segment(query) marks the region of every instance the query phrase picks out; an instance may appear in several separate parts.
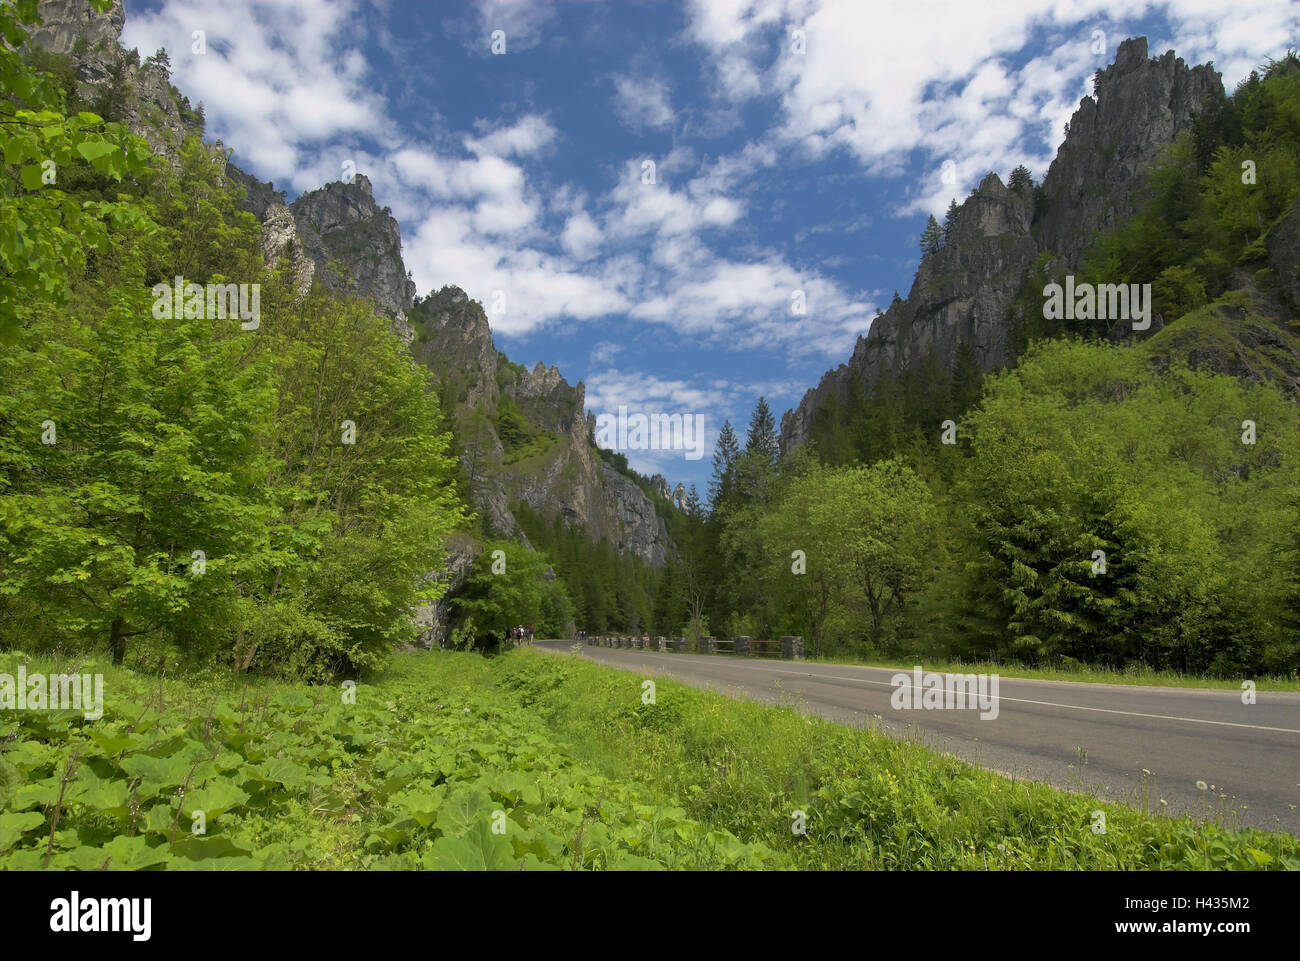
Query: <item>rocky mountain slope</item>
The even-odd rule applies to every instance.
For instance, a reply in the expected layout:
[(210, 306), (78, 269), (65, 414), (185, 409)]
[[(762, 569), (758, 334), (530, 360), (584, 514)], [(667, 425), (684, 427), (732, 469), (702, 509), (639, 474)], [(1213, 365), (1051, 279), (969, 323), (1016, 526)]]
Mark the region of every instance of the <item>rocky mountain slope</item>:
[[(510, 363), (496, 348), (483, 308), (458, 288), (448, 286), (420, 300), (402, 259), (400, 228), (389, 209), (377, 207), (370, 179), (358, 173), (351, 183), (334, 182), (285, 204), (283, 194), (229, 164), (228, 175), (247, 189), (246, 208), (262, 219), (263, 247), (269, 259), (287, 258), (300, 279), (369, 299), (390, 316), (415, 356), (434, 373), (453, 421), (476, 509), (483, 514), (489, 534), (523, 538), (509, 506), (522, 500), (548, 518), (558, 513), (570, 524), (580, 524), (595, 541), (607, 537), (617, 549), (660, 567), (672, 549), (664, 521), (642, 486), (599, 462), (585, 410), (585, 386), (571, 386), (555, 368), (539, 364), (531, 371)], [(528, 439), (501, 437), (503, 417)], [(522, 428), (512, 420), (513, 411), (522, 417)]]
[[(453, 424), (474, 502), (488, 536), (525, 538), (509, 508), (522, 500), (547, 518), (560, 514), (569, 525), (580, 524), (594, 541), (607, 537), (618, 551), (661, 567), (673, 550), (662, 513), (674, 509), (649, 486), (602, 463), (595, 447), (582, 384), (570, 385), (557, 369), (539, 364), (531, 371), (509, 362), (496, 348), (482, 307), (453, 286), (419, 299), (401, 254), (401, 229), (388, 208), (376, 205), (372, 182), (364, 174), (305, 193), (287, 203), (285, 192), (237, 168), (221, 141), (206, 147), (226, 163), (227, 178), (245, 191), (244, 207), (260, 221), (262, 248), (268, 263), (285, 262), (296, 285), (303, 292), (315, 283), (368, 300), (388, 316), (417, 359), (433, 372)], [(89, 103), (113, 95), (116, 113), (159, 154), (173, 158), (186, 135), (202, 132), (202, 117), (171, 83), (167, 59), (145, 59), (119, 45), (125, 18), (121, 5), (99, 15), (86, 0), (41, 0), (43, 25), (33, 30), (29, 44), (67, 59), (75, 74), (78, 96)], [(455, 582), (463, 578), (477, 545), (466, 537), (452, 547), (445, 576)], [(425, 641), (437, 642), (445, 624), (445, 609), (421, 611), (429, 631)]]
[(1094, 96), (1083, 98), (1040, 188), (1010, 189), (992, 172), (961, 206), (945, 246), (923, 258), (907, 298), (893, 303), (858, 341), (849, 362), (831, 371), (781, 420), (782, 451), (794, 450), (809, 438), (818, 411), (830, 396), (843, 401), (852, 382), (870, 389), (886, 372), (898, 373), (932, 354), (951, 370), (960, 344), (969, 344), (983, 371), (995, 370), (1015, 360), (1015, 303), (1032, 264), (1046, 254), (1055, 275), (1073, 270), (1096, 233), (1111, 228), (1133, 213), (1138, 202), (1139, 172), (1184, 131), (1222, 81), (1211, 65), (1189, 67), (1171, 51), (1149, 60), (1146, 38), (1131, 38), (1120, 44), (1114, 63), (1098, 74)]
[(410, 315), (413, 354), (439, 376), (446, 404), (454, 413), (463, 462), (475, 501), (494, 531), (522, 537), (509, 506), (522, 501), (548, 518), (559, 513), (567, 523), (581, 525), (593, 539), (608, 538), (619, 551), (661, 567), (672, 548), (660, 512), (668, 499), (658, 505), (638, 484), (601, 461), (592, 440), (594, 418), (585, 412), (585, 385), (571, 386), (556, 368), (538, 363), (532, 370), (513, 364), (497, 351), (482, 306), (456, 287), (447, 287), (415, 302)]

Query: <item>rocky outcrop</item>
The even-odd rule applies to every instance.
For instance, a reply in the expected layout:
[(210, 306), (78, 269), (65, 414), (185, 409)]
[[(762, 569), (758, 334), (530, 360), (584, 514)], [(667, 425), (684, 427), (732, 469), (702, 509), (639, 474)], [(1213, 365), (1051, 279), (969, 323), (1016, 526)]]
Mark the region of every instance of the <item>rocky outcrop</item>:
[(463, 585), (472, 569), (473, 564), (482, 549), (480, 544), (468, 537), (454, 537), (448, 544), (446, 563), (442, 571), (430, 576), (443, 586), (442, 594), (433, 603), (419, 606), (415, 612), (414, 620), (418, 630), (416, 645), (428, 649), (446, 646), (449, 630), (450, 596)]
[(1294, 311), (1300, 311), (1300, 201), (1297, 201), (1270, 229), (1265, 239), (1269, 268), (1273, 273), (1278, 296), (1285, 306)]
[(357, 175), (351, 183), (334, 182), (285, 204), (285, 194), (227, 161), (226, 179), (244, 190), (243, 208), (262, 221), (262, 249), (270, 263), (287, 257), (294, 285), (301, 292), (318, 279), (327, 288), (370, 300), (393, 320), (395, 330), (409, 346), (414, 332), (408, 317), (415, 289), (402, 261), (400, 229), (388, 208), (380, 208), (374, 203), (372, 185), (364, 175)]
[(1146, 38), (1133, 38), (1121, 43), (1114, 63), (1099, 74), (1095, 97), (1085, 97), (1068, 125), (1067, 134), (1039, 190), (1011, 190), (991, 173), (961, 206), (952, 233), (938, 252), (923, 257), (907, 299), (893, 303), (858, 340), (849, 362), (826, 374), (781, 421), (781, 450), (795, 450), (810, 437), (817, 413), (830, 396), (843, 400), (853, 382), (870, 389), (886, 372), (896, 373), (930, 356), (951, 370), (960, 344), (969, 344), (984, 371), (996, 370), (1014, 359), (1012, 308), (1031, 265), (1040, 254), (1050, 254), (1057, 270), (1073, 269), (1098, 231), (1111, 228), (1135, 210), (1140, 171), (1181, 134), (1221, 80), (1211, 66), (1188, 67), (1171, 52), (1148, 60)]
[(1094, 97), (1084, 97), (1069, 123), (1068, 133), (1042, 183), (1040, 248), (1061, 256), (1068, 267), (1074, 267), (1097, 231), (1108, 230), (1135, 212), (1140, 170), (1156, 159), (1160, 151), (1191, 126), (1193, 118), (1213, 92), (1222, 90), (1222, 78), (1209, 64), (1190, 68), (1171, 51), (1149, 60), (1146, 37), (1126, 39), (1118, 48), (1115, 61), (1099, 74)]
[(125, 11), (119, 3), (103, 14), (96, 12), (86, 0), (41, 0), (38, 9), (42, 24), (28, 28), (28, 43), (71, 59), (78, 82), (77, 96), (84, 102), (98, 107), (106, 119), (125, 123), (132, 132), (149, 142), (152, 152), (175, 160), (185, 136), (202, 130), (196, 118), (182, 113), (182, 106), (190, 108), (171, 84), (169, 65), (150, 58), (141, 63), (137, 53), (123, 50), (118, 40), (125, 23)]
[(922, 259), (907, 299), (895, 301), (886, 312), (876, 317), (867, 335), (859, 338), (850, 361), (825, 375), (816, 389), (807, 393), (797, 408), (783, 415), (781, 427), (782, 449), (791, 450), (805, 442), (811, 433), (816, 413), (831, 395), (843, 402), (853, 380), (871, 388), (885, 372), (898, 373), (933, 353), (951, 364), (962, 341), (971, 344), (984, 370), (996, 369), (1011, 360), (1012, 340), (1008, 314), (1037, 251), (1031, 232), (1033, 204), (1031, 191), (1009, 190), (996, 174), (989, 174), (962, 206), (945, 246)]
[(118, 41), (125, 23), (125, 11), (119, 3), (103, 14), (96, 12), (86, 0), (42, 0), (38, 9), (42, 24), (27, 28), (29, 42), (53, 52), (68, 55), (79, 49), (87, 54), (116, 55)]
[(274, 203), (265, 210), (261, 230), (260, 239), (263, 256), (267, 264), (277, 264), (284, 260), (289, 274), (289, 278), (299, 299), (309, 291), (315, 274), (315, 263), (305, 253), (297, 233), (294, 219), (286, 206), (281, 203)]
[(245, 192), (243, 208), (252, 213), (260, 221), (264, 221), (267, 211), (274, 205), (287, 206), (285, 191), (275, 189), (273, 183), (263, 182), (242, 170), (233, 163), (227, 162), (225, 170), (226, 178), (233, 183), (243, 188)]
[(415, 287), (402, 261), (400, 229), (389, 208), (380, 208), (375, 204), (371, 182), (363, 174), (356, 174), (351, 183), (335, 182), (300, 196), (289, 205), (305, 252), (317, 265), (317, 277), (330, 289), (347, 291), (371, 300), (390, 316), (404, 320), (412, 305)]
[[(511, 363), (498, 353), (483, 307), (458, 287), (449, 286), (413, 302), (409, 317), (415, 334), (411, 347), (414, 356), (431, 370), (439, 382), (440, 394), (452, 415), (475, 508), (484, 515), (491, 534), (524, 538), (509, 505), (522, 501), (547, 518), (559, 514), (568, 525), (579, 525), (595, 540), (606, 538), (620, 549), (658, 566), (664, 563), (671, 549), (663, 521), (656, 513), (654, 504), (637, 483), (615, 472), (613, 481), (603, 469), (590, 439), (592, 428), (585, 410), (585, 385), (570, 385), (556, 367), (538, 363), (530, 370)], [(515, 405), (532, 429), (554, 435), (544, 454), (511, 463), (496, 427), (504, 394)]]
[(658, 568), (665, 563), (671, 548), (665, 524), (652, 500), (637, 482), (600, 461), (590, 435), (585, 408), (585, 386), (580, 382), (571, 388), (555, 368), (538, 364), (531, 372), (523, 370), (518, 384), (506, 386), (532, 424), (557, 433), (557, 441), (539, 464), (508, 466), (503, 470), (509, 495), (548, 517), (559, 513), (568, 525), (580, 525), (593, 540), (608, 539), (618, 552), (635, 556)]
[(660, 568), (666, 561), (665, 545), (667, 538), (665, 524), (655, 511), (654, 505), (637, 484), (608, 465), (602, 464), (601, 471), (611, 493), (618, 523), (615, 544), (619, 552), (639, 557)]

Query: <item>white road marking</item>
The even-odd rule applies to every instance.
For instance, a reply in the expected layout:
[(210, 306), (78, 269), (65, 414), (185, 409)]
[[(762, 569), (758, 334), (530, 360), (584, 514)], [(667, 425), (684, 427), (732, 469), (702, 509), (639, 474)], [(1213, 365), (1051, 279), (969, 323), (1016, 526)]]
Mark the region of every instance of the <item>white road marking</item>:
[[(998, 700), (1125, 716), (1178, 721), (1283, 733), (1300, 734), (1300, 730), (1232, 722), (1118, 710), (1003, 696), (987, 695)], [(756, 664), (744, 664), (750, 671), (779, 674), (786, 677), (836, 679), (882, 686), (894, 687), (893, 683), (857, 677), (772, 669)], [(870, 670), (890, 670), (886, 668), (866, 668)], [(723, 677), (724, 682), (737, 683)], [(910, 676), (910, 672), (896, 671)]]

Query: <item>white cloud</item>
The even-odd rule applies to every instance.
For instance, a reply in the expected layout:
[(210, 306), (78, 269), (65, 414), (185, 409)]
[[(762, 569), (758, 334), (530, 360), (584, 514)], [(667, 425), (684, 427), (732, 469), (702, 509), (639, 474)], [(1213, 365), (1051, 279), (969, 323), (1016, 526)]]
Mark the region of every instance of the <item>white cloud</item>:
[[(685, 37), (703, 47), (715, 66), (715, 97), (736, 99), (768, 94), (779, 97), (783, 114), (769, 141), (780, 151), (799, 150), (812, 159), (831, 151), (847, 151), (870, 173), (889, 175), (908, 172), (914, 149), (930, 157), (896, 214), (941, 213), (952, 196), (964, 196), (990, 169), (1004, 174), (1021, 162), (1042, 173), (1061, 138), (1064, 123), (1090, 88), (1091, 73), (1109, 61), (1137, 18), (1163, 13), (1175, 27), (1171, 44), (1188, 64), (1214, 60), (1231, 88), (1263, 55), (1280, 56), (1296, 39), (1298, 6), (1288, 0), (1247, 0), (1230, 6), (1215, 0), (1127, 0), (1004, 0), (990, 5), (921, 0), (895, 4), (872, 4), (850, 0), (694, 0)], [(1006, 59), (1021, 55), (1040, 30), (1057, 39), (1056, 49), (1012, 73)], [(957, 185), (942, 185), (938, 171), (946, 158), (955, 161), (960, 175)], [(805, 31), (806, 53), (793, 54), (789, 38), (795, 28)], [(1108, 49), (1100, 55), (1091, 51), (1093, 29), (1105, 30)], [(1167, 49), (1152, 38), (1152, 56)]]
[(599, 248), (602, 235), (600, 228), (586, 211), (580, 211), (567, 219), (561, 238), (561, 243), (567, 251), (579, 260), (586, 260), (591, 258)]
[[(172, 0), (157, 10), (134, 13), (126, 20), (122, 41), (147, 53), (165, 46), (172, 64), (173, 81), (195, 102), (204, 103), (208, 134), (231, 146), (266, 178), (289, 182), (295, 191), (320, 186), (302, 176), (323, 148), (360, 135), (379, 136), (392, 127), (383, 101), (367, 82), (368, 70), (359, 52), (347, 50), (359, 12), (356, 4), (345, 0), (290, 0), (269, 6), (246, 0)], [(206, 31), (206, 53), (192, 53), (192, 31)]]
[(527, 115), (512, 124), (498, 127), (479, 138), (466, 138), (465, 143), (468, 150), (481, 156), (488, 155), (500, 157), (514, 156), (521, 158), (536, 155), (556, 139), (558, 133), (545, 117), (537, 115)]
[(505, 33), (506, 55), (512, 52), (526, 50), (538, 45), (544, 37), (544, 31), (554, 12), (551, 4), (527, 0), (479, 0), (476, 6), (477, 22), (481, 36), (466, 39), (467, 45), (472, 49), (489, 53), (491, 48), (491, 34), (499, 29)]
[(615, 87), (615, 108), (621, 119), (631, 127), (665, 128), (674, 122), (674, 113), (671, 104), (671, 91), (666, 81), (652, 76), (643, 76), (632, 74), (620, 74), (612, 77)]
[(601, 341), (592, 348), (589, 355), (589, 362), (596, 366), (607, 366), (612, 363), (614, 357), (625, 349), (623, 345), (608, 341)]

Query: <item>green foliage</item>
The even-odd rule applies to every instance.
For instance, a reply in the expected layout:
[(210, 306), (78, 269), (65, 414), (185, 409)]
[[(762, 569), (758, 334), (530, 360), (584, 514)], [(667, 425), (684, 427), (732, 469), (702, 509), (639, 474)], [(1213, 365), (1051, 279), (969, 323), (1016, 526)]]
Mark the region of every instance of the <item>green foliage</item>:
[[(105, 716), (90, 724), (73, 712), (4, 712), (0, 735), (6, 749), (0, 760), (0, 841), (5, 869), (145, 870), (320, 869), (490, 870), (755, 868), (775, 866), (770, 850), (688, 817), (682, 807), (651, 806), (645, 787), (632, 780), (613, 779), (580, 762), (518, 703), (564, 683), (570, 673), (559, 661), (527, 677), (509, 673), (496, 685), (485, 684), (479, 657), (445, 654), (400, 658), (380, 682), (343, 690), (271, 684), (237, 692), (203, 689), (107, 669)], [(14, 658), (0, 658), (2, 669), (14, 672)], [(196, 832), (196, 813), (203, 812), (204, 833)], [(86, 662), (81, 670), (106, 670)]]
[[(1035, 348), (1016, 370), (994, 378), (982, 409), (971, 416), (972, 456), (958, 492), (974, 532), (975, 595), (991, 599), (999, 612), (986, 650), (1034, 662), (1062, 657), (1112, 666), (1132, 661), (1153, 667), (1224, 675), (1294, 670), (1294, 645), (1279, 641), (1281, 589), (1270, 558), (1280, 548), (1281, 518), (1300, 446), (1300, 422), (1285, 397), (1267, 385), (1247, 386), (1226, 376), (1175, 368), (1162, 372), (1149, 367), (1139, 349), (1056, 342)], [(1262, 426), (1255, 444), (1242, 443), (1243, 419)]]
[(543, 428), (535, 427), (529, 422), (512, 397), (502, 393), (498, 402), (496, 429), (506, 454), (505, 463), (510, 464), (546, 453), (558, 440), (557, 435)]
[(928, 255), (936, 253), (943, 246), (944, 240), (943, 230), (934, 216), (930, 215), (926, 227), (922, 233), (920, 241), (920, 247), (923, 255)]
[(476, 645), (483, 648), (503, 646), (508, 628), (520, 626), (533, 627), (551, 628), (553, 636), (563, 636), (568, 631), (567, 620), (571, 612), (562, 585), (547, 579), (550, 563), (545, 555), (515, 542), (502, 540), (486, 542), (462, 588), (450, 599), (456, 621), (474, 621)]
[(0, 154), (5, 172), (0, 182), (0, 343), (12, 344), (19, 332), (18, 307), (35, 295), (58, 301), (86, 263), (87, 251), (105, 251), (109, 241), (108, 225), (146, 231), (150, 225), (144, 210), (129, 199), (79, 199), (60, 188), (68, 172), (87, 167), (115, 182), (147, 174), (151, 162), (145, 142), (93, 112), (66, 113), (67, 77), (36, 73), (15, 50), (28, 37), (22, 27), (36, 22), (35, 4), (0, 4), (0, 76)]
[(770, 508), (753, 507), (731, 514), (722, 535), (722, 551), (730, 566), (743, 569), (754, 590), (742, 599), (750, 611), (763, 615), (736, 632), (768, 637), (792, 632), (807, 636), (813, 652), (821, 652), (828, 617), (840, 628), (840, 641), (889, 649), (899, 618), (918, 589), (927, 566), (935, 522), (930, 491), (915, 473), (898, 460), (882, 461), (867, 467), (828, 468), (810, 460), (792, 467), (783, 480), (780, 496)]
[[(4, 213), (18, 226), (0, 256), (22, 255), (22, 267), (5, 268), (0, 297), (12, 346), (0, 353), (0, 650), (20, 643), (34, 650), (107, 648), (115, 662), (184, 661), (316, 678), (374, 668), (397, 644), (414, 638), (410, 608), (436, 595), (446, 536), (465, 524), (444, 420), (426, 375), (372, 305), (317, 291), (304, 299), (263, 268), (257, 226), (224, 178), (224, 158), (193, 135), (177, 147), (174, 163), (151, 166), (146, 145), (90, 114), (61, 115), (56, 85), (31, 73), (9, 49), (0, 49), (0, 70), (6, 78), (5, 162), (27, 170), (47, 152), (57, 160), (58, 186), (6, 177)], [(185, 282), (260, 284), (260, 316), (253, 330), (237, 320), (154, 311), (153, 284)], [(11, 45), (19, 40), (11, 7), (0, 5), (0, 28)], [(344, 420), (355, 424), (355, 444), (343, 440)]]

